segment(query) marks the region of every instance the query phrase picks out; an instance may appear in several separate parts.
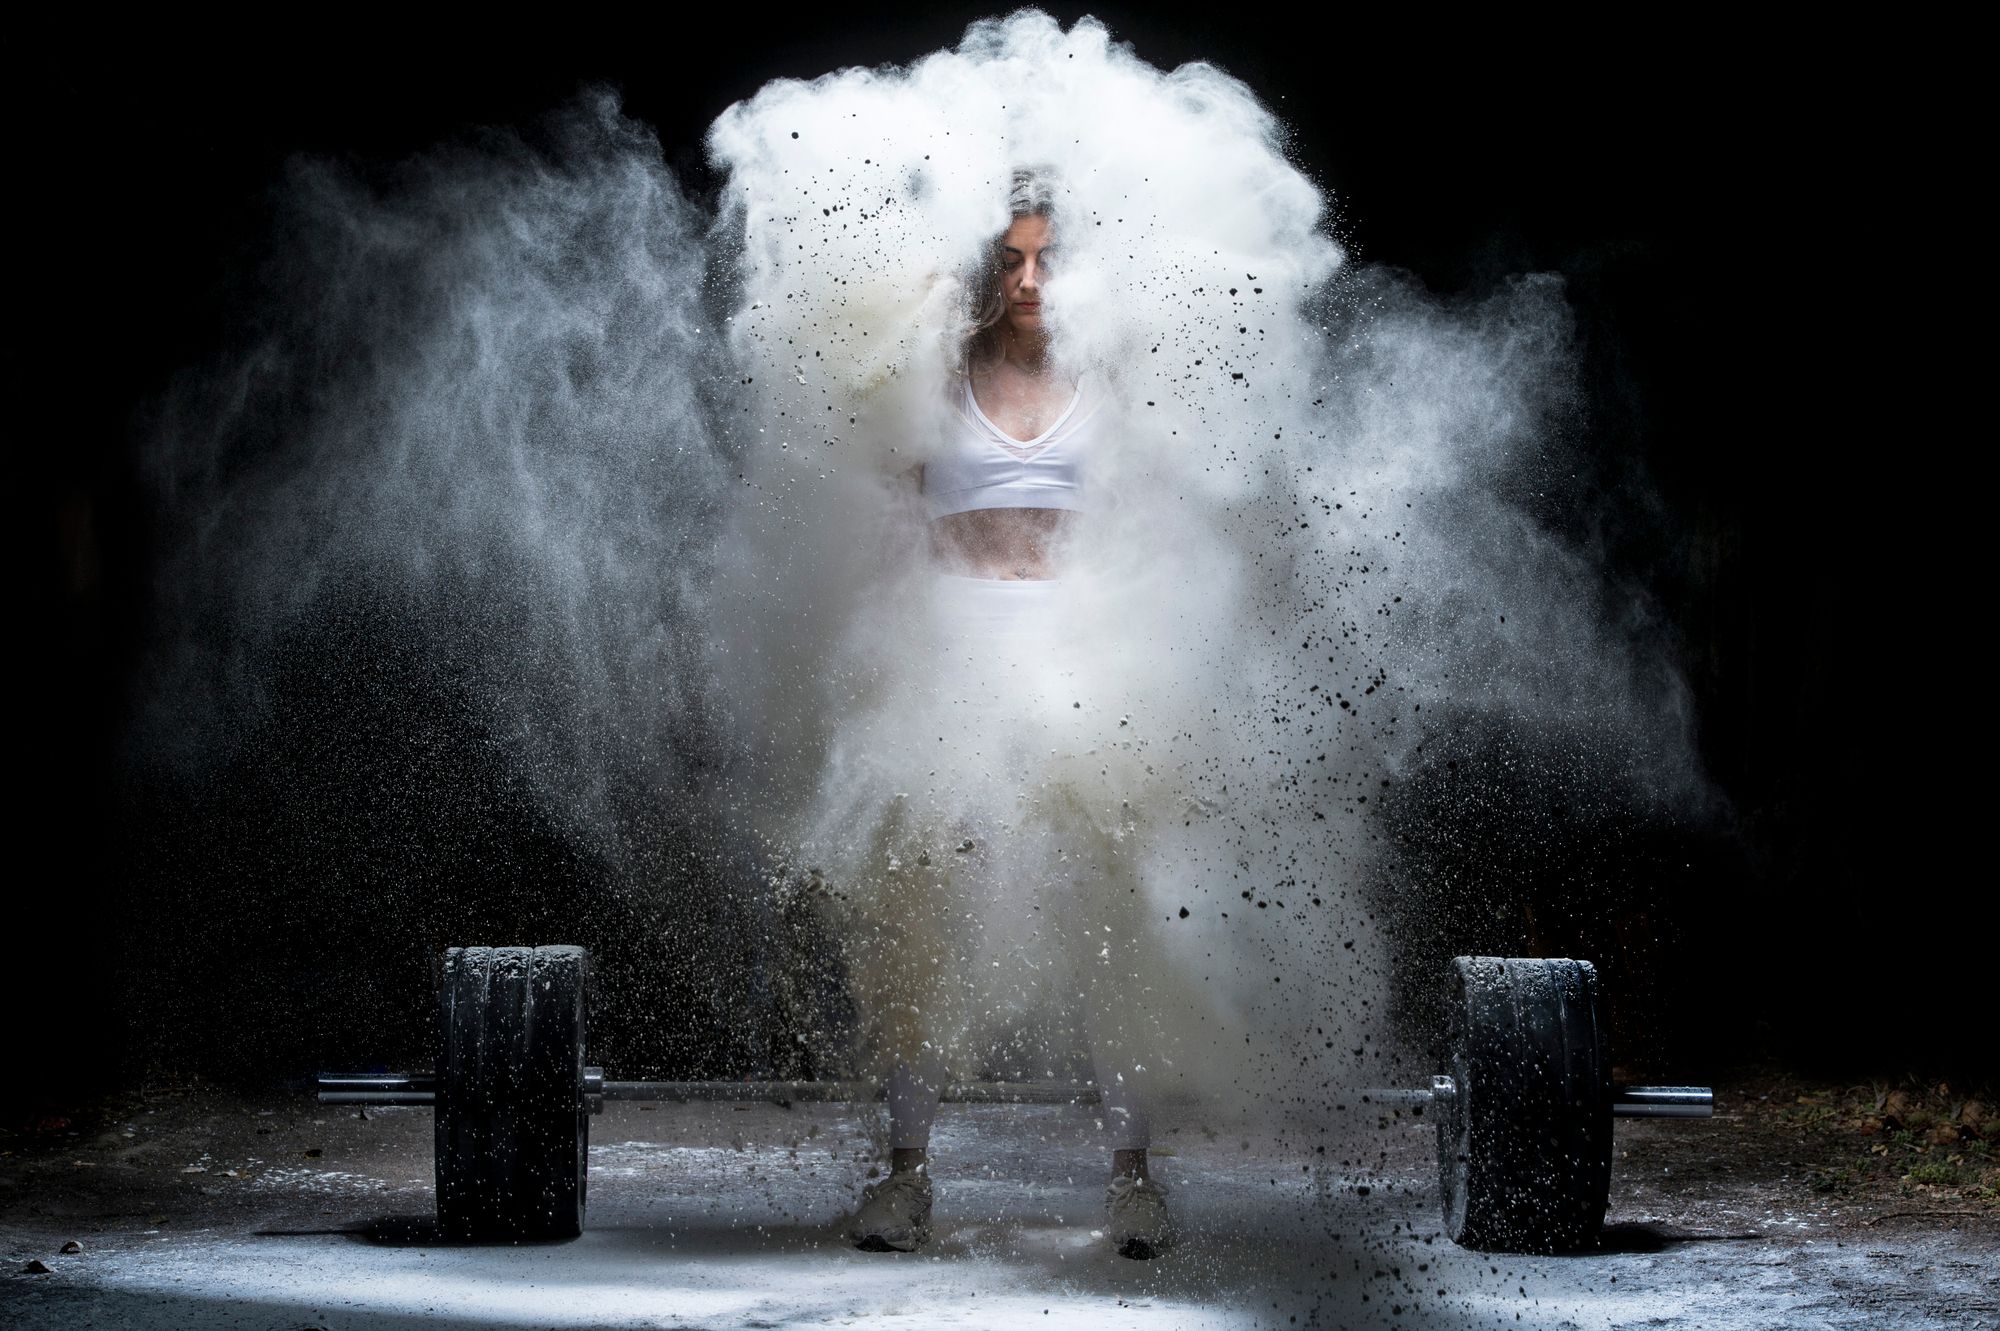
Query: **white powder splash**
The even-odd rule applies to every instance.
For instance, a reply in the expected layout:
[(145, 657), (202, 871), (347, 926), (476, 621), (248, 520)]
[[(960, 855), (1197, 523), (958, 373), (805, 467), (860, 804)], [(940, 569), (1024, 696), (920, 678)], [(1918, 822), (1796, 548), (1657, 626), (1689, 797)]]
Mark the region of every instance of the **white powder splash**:
[[(1471, 716), (1573, 740), (1636, 791), (1684, 781), (1680, 688), (1627, 625), (1610, 625), (1589, 559), (1546, 533), (1519, 499), (1543, 459), (1575, 445), (1569, 317), (1558, 278), (1528, 275), (1475, 303), (1442, 304), (1399, 275), (1347, 265), (1318, 188), (1285, 158), (1285, 130), (1244, 83), (1207, 64), (1155, 70), (1088, 18), (1068, 28), (1026, 9), (912, 65), (774, 83), (716, 120), (708, 148), (727, 178), (713, 219), (687, 203), (650, 132), (593, 89), (529, 139), (488, 133), (369, 178), (323, 162), (299, 162), (288, 182), (274, 283), (287, 294), (244, 354), (185, 380), (161, 412), (156, 479), (178, 552), (163, 580), (159, 734), (236, 731), (286, 633), (366, 604), (424, 627), (439, 664), (488, 708), (496, 745), (578, 838), (615, 850), (687, 822), (698, 790), (793, 883), (810, 871), (848, 930), (875, 930), (884, 892), (963, 880), (936, 962), (961, 980), (946, 1014), (960, 1070), (1049, 1071), (1074, 1052), (1074, 964), (1118, 971), (1141, 1010), (1127, 1035), (1158, 1089), (1310, 1117), (1330, 1086), (1409, 1077), (1381, 1057), (1384, 944), (1359, 889), (1383, 861), (1376, 810), (1442, 727)], [(938, 442), (968, 282), (1006, 220), (1010, 173), (1031, 165), (1056, 182), (1058, 263), (1046, 294), (1061, 367), (1088, 374), (1109, 425), (1088, 465), (1090, 507), (1063, 559), (1066, 606), (1050, 671), (965, 708), (926, 625), (926, 542), (907, 474)], [(1010, 726), (1039, 735), (1029, 770), (999, 756)]]
[[(1247, 86), (1207, 64), (1155, 70), (1087, 18), (1066, 31), (1044, 14), (1024, 10), (904, 69), (854, 70), (770, 85), (717, 120), (709, 147), (728, 174), (722, 237), (741, 248), (730, 342), (750, 401), (740, 415), (746, 491), (725, 547), (723, 603), (739, 607), (714, 639), (740, 715), (761, 717), (767, 746), (753, 768), (783, 855), (800, 855), (868, 931), (900, 913), (913, 932), (900, 946), (941, 951), (956, 1007), (938, 1021), (977, 1052), (1036, 1031), (1060, 1041), (1056, 1010), (1075, 1005), (1063, 953), (1122, 971), (1161, 1085), (1313, 1111), (1325, 1087), (1405, 1075), (1380, 1061), (1383, 944), (1355, 889), (1379, 859), (1369, 800), (1403, 773), (1426, 735), (1425, 710), (1506, 716), (1513, 725), (1580, 732), (1614, 754), (1672, 738), (1677, 717), (1648, 709), (1673, 683), (1634, 689), (1641, 666), (1597, 620), (1592, 569), (1538, 529), (1504, 493), (1517, 468), (1571, 423), (1569, 319), (1557, 278), (1528, 276), (1474, 306), (1444, 307), (1386, 272), (1344, 273), (1319, 190), (1285, 159), (1283, 129)], [(963, 676), (924, 628), (924, 550), (909, 477), (948, 429), (946, 392), (981, 256), (1007, 224), (1007, 183), (1024, 167), (1054, 183), (1056, 266), (1044, 292), (1062, 367), (1093, 376), (1111, 422), (1087, 462), (1090, 509), (1062, 567), (1069, 599), (1053, 681), (1030, 665)], [(1051, 738), (1026, 769), (998, 759), (1010, 727)], [(1005, 705), (981, 709), (963, 693), (983, 686)]]

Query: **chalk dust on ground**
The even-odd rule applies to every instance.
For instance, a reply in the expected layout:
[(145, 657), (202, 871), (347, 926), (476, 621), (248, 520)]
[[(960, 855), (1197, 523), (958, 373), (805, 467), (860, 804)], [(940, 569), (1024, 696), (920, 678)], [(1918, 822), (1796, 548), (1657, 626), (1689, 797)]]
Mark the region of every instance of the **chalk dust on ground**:
[(1106, 1250), (1099, 1231), (1105, 1164), (1087, 1107), (947, 1105), (936, 1126), (937, 1242), (920, 1255), (857, 1253), (842, 1240), (840, 1222), (878, 1162), (864, 1105), (613, 1105), (592, 1124), (590, 1218), (584, 1237), (568, 1243), (492, 1248), (441, 1243), (431, 1231), (431, 1113), (421, 1109), (342, 1110), (316, 1105), (308, 1093), (163, 1088), (24, 1118), (0, 1138), (0, 1320), (10, 1326), (396, 1328), (414, 1325), (684, 1327), (1487, 1327), (1991, 1327), (2000, 1321), (2000, 1234), (1986, 1102), (1955, 1087), (1907, 1083), (1834, 1086), (1759, 1072), (1720, 1084), (1711, 1121), (1620, 1121), (1611, 1209), (1601, 1250), (1565, 1258), (1466, 1253), (1440, 1235), (1431, 1127), (1411, 1112), (1329, 1114), (1324, 1132), (1297, 1140), (1226, 1126), (1189, 1104), (1164, 1117), (1155, 1160), (1187, 1234), (1181, 1247), (1154, 1263), (1129, 1262)]

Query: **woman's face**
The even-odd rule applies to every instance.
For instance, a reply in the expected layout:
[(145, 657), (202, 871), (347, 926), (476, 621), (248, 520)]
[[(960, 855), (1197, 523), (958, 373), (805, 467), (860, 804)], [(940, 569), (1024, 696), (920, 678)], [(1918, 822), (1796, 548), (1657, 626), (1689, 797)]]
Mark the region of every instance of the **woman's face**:
[(1045, 216), (1031, 215), (1015, 218), (1001, 238), (1000, 283), (1005, 306), (1005, 321), (1014, 335), (1038, 338), (1043, 334), (1042, 312), (1043, 286), (1047, 273), (1047, 257), (1052, 251), (1049, 222)]

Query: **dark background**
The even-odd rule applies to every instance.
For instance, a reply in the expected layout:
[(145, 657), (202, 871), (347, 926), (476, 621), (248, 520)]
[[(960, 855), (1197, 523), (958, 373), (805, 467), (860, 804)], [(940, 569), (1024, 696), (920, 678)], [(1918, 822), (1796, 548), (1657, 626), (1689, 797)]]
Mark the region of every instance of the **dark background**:
[[(1489, 849), (1490, 910), (1438, 914), (1441, 849), (1411, 809), (1406, 894), (1434, 908), (1407, 940), (1413, 1018), (1437, 957), (1472, 950), (1592, 954), (1610, 972), (1626, 1061), (1690, 1080), (1746, 1057), (1860, 1073), (1993, 1069), (1980, 888), (1944, 860), (1969, 798), (1902, 743), (1911, 728), (1950, 727), (1925, 700), (1930, 581), (1902, 550), (1911, 537), (1879, 497), (1903, 460), (1871, 416), (1883, 362), (1856, 345), (1882, 333), (1860, 289), (1885, 240), (1870, 198), (1894, 178), (1865, 102), (1796, 74), (1778, 44), (1694, 35), (1370, 28), (1355, 21), (1277, 30), (1237, 10), (1054, 6), (1058, 18), (1093, 11), (1159, 67), (1205, 57), (1248, 81), (1293, 129), (1292, 155), (1334, 198), (1337, 231), (1358, 260), (1408, 268), (1436, 292), (1475, 295), (1511, 272), (1561, 271), (1579, 318), (1591, 445), (1558, 525), (1599, 550), (1611, 586), (1643, 589), (1671, 617), (1716, 803), (1701, 817), (1638, 821), (1559, 807), (1556, 835), (1516, 836), (1542, 796), (1495, 779), (1478, 802), (1449, 801)], [(100, 1085), (199, 1076), (268, 1083), (422, 1050), (433, 957), (448, 942), (575, 941), (592, 945), (611, 1000), (592, 1061), (705, 1076), (773, 1068), (771, 1045), (731, 1012), (766, 1000), (755, 955), (709, 956), (720, 932), (686, 916), (702, 882), (663, 895), (645, 864), (610, 865), (565, 839), (480, 752), (476, 726), (421, 666), (422, 636), (395, 622), (340, 624), (286, 665), (339, 722), (313, 743), (279, 723), (197, 790), (150, 778), (127, 742), (158, 536), (135, 473), (135, 410), (230, 341), (238, 269), (263, 239), (279, 165), (292, 153), (397, 158), (474, 124), (526, 122), (595, 79), (623, 88), (627, 113), (655, 125), (677, 174), (707, 189), (700, 135), (713, 116), (772, 77), (908, 59), (957, 42), (970, 10), (910, 19), (775, 15), (732, 32), (690, 29), (388, 44), (378, 35), (298, 31), (236, 46), (194, 35), (46, 34), (15, 81), (17, 282), (27, 296), (10, 357), (25, 482), (14, 492), (30, 573), (8, 977), (16, 1099), (55, 1101)], [(1566, 910), (1564, 885), (1586, 870), (1623, 881), (1589, 913)], [(723, 849), (702, 872), (718, 880), (739, 868)]]

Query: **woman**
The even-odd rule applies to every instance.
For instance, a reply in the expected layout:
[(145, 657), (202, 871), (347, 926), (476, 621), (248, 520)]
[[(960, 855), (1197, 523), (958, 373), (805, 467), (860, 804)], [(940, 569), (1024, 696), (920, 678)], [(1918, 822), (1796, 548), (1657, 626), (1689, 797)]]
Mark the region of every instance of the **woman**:
[[(990, 884), (1020, 915), (1034, 920), (1039, 955), (1066, 959), (1071, 993), (1078, 995), (1112, 1151), (1112, 1174), (1106, 1197), (1111, 1244), (1125, 1257), (1151, 1258), (1174, 1242), (1165, 1189), (1149, 1175), (1145, 1039), (1135, 1034), (1145, 964), (1129, 946), (1140, 934), (1137, 890), (1101, 890), (1124, 879), (1118, 832), (1094, 814), (1088, 782), (1050, 780), (1048, 760), (1091, 723), (1075, 693), (1062, 632), (1063, 554), (1090, 502), (1085, 477), (1107, 421), (1085, 375), (1071, 380), (1054, 361), (1044, 310), (1054, 238), (1052, 193), (1045, 176), (1017, 171), (1010, 192), (1011, 219), (972, 295), (979, 303), (941, 447), (908, 474), (928, 525), (941, 670), (936, 689), (941, 724), (959, 733), (958, 761), (998, 773), (1017, 808), (997, 811), (982, 831), (958, 823), (947, 847), (928, 849), (896, 827), (883, 832), (881, 895), (853, 959), (858, 997), (897, 1060), (888, 1075), (892, 1173), (866, 1189), (849, 1234), (864, 1251), (915, 1250), (929, 1238), (932, 1191), (927, 1148), (945, 1073), (936, 1016), (952, 983), (953, 931), (978, 917), (955, 889), (978, 877), (984, 839), (1043, 837), (1056, 878), (1046, 901), (1029, 901), (1016, 854), (1013, 881)], [(1092, 892), (1064, 893), (1088, 877)]]

